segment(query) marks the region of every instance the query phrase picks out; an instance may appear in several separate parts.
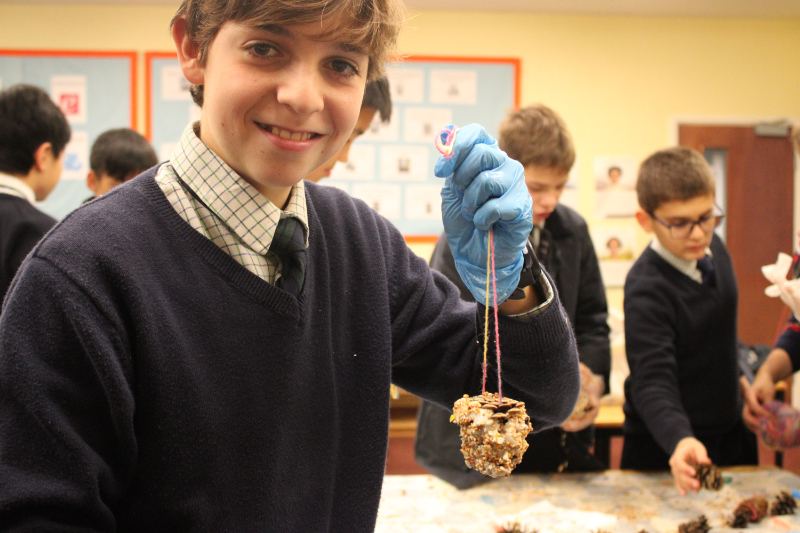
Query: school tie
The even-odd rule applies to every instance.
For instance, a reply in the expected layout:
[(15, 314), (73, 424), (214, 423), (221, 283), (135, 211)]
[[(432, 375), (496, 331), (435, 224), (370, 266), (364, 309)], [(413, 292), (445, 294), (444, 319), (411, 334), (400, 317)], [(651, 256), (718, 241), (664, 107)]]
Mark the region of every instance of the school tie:
[(539, 241), (536, 251), (537, 257), (540, 263), (540, 264), (544, 265), (548, 257), (551, 244), (552, 240), (552, 236), (550, 231), (546, 228), (542, 228), (540, 232)]
[(697, 268), (700, 272), (702, 276), (702, 284), (713, 287), (715, 284), (715, 273), (713, 263), (709, 255), (706, 255), (704, 258), (697, 260)]
[(296, 217), (288, 217), (280, 220), (277, 226), (269, 249), (280, 259), (282, 267), (281, 276), (276, 282), (276, 286), (295, 296), (299, 295), (303, 287), (304, 281), (304, 272), (306, 251), (304, 229), (302, 224)]

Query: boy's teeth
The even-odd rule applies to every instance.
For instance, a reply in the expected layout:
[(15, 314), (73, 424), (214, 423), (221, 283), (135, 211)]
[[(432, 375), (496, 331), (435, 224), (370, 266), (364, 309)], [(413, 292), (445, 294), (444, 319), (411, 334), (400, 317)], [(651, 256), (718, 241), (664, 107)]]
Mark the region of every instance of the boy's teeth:
[(302, 141), (310, 139), (312, 134), (310, 133), (292, 133), (288, 131), (280, 129), (276, 127), (272, 127), (271, 132), (275, 135), (279, 136), (284, 139), (296, 141)]

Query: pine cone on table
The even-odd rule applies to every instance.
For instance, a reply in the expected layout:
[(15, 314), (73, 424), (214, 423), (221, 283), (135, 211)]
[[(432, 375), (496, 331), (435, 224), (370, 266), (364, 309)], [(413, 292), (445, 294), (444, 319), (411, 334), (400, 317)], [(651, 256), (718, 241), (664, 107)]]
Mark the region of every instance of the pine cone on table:
[(715, 465), (702, 464), (696, 467), (696, 473), (695, 477), (700, 483), (701, 488), (712, 490), (720, 490), (723, 485), (723, 479), (719, 468)]
[(697, 519), (679, 525), (678, 529), (679, 533), (707, 533), (711, 529), (708, 523), (708, 521), (705, 515), (700, 515)]
[(768, 501), (762, 496), (758, 495), (751, 498), (746, 499), (739, 503), (733, 513), (733, 517), (728, 522), (728, 526), (736, 528), (741, 528), (746, 527), (748, 522), (757, 523), (767, 516), (768, 510)]
[(770, 515), (776, 516), (777, 515), (787, 515), (794, 514), (797, 507), (796, 501), (791, 494), (785, 491), (781, 491), (781, 492), (772, 503), (770, 510)]

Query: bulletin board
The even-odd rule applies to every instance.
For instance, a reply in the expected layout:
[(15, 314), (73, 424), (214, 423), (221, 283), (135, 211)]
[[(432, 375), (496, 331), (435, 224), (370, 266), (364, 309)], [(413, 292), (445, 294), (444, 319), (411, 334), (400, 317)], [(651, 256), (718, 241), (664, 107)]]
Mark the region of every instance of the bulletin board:
[(92, 144), (99, 135), (108, 129), (124, 127), (136, 127), (136, 86), (137, 52), (8, 50), (0, 50), (0, 87), (5, 88), (20, 83), (38, 86), (48, 92), (68, 118), (72, 132), (71, 140), (64, 152), (64, 169), (59, 183), (47, 200), (37, 206), (58, 220), (77, 207), (93, 193), (86, 187), (86, 177), (89, 170), (89, 152)]
[[(442, 231), (440, 190), (443, 181), (433, 175), (438, 154), (432, 143), (436, 133), (448, 124), (463, 125), (480, 122), (494, 138), (499, 124), (508, 112), (519, 105), (520, 60), (512, 58), (475, 58), (412, 56), (387, 68), (393, 104), (392, 118), (388, 124), (381, 123), (377, 114), (369, 130), (351, 146), (349, 163), (335, 166), (331, 179), (322, 180), (322, 184), (338, 187), (363, 200), (395, 224), (406, 237), (418, 241), (435, 240)], [(175, 53), (146, 53), (147, 133), (162, 160), (167, 159), (187, 124), (199, 118), (199, 108), (192, 102), (188, 84), (181, 74)]]

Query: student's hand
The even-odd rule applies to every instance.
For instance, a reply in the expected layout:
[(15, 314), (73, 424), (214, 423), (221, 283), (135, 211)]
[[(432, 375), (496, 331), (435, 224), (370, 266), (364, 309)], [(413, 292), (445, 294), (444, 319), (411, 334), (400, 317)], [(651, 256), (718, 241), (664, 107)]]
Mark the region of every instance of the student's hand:
[(751, 385), (744, 376), (740, 377), (740, 382), (745, 403), (743, 409), (742, 417), (745, 424), (751, 431), (757, 434), (760, 432), (760, 419), (766, 417), (774, 417), (773, 413), (764, 408), (763, 404), (773, 400), (775, 395), (775, 384), (769, 375), (765, 372), (759, 371)]
[(488, 231), (493, 230), (498, 305), (506, 300), (517, 287), (523, 264), (523, 255), (532, 226), (532, 201), (527, 189), (522, 165), (509, 157), (497, 147), (497, 143), (480, 125), (472, 124), (458, 130), (453, 148), (453, 156), (449, 159), (442, 157), (436, 162), (435, 175), (446, 179), (441, 193), (444, 228), (459, 274), (477, 301), (487, 304), (485, 296)]
[[(602, 377), (594, 374), (584, 363), (580, 363), (581, 385), (581, 394), (576, 409), (581, 412), (572, 414), (560, 427), (565, 431), (570, 432), (575, 432), (583, 430), (593, 424), (599, 413), (599, 399), (604, 392), (605, 386)], [(581, 397), (585, 398), (588, 404), (581, 405)]]
[(685, 496), (688, 491), (694, 492), (698, 492), (700, 488), (700, 483), (695, 477), (696, 473), (695, 466), (702, 464), (711, 464), (706, 448), (700, 441), (693, 437), (686, 437), (679, 441), (669, 461), (673, 477), (677, 488), (681, 495)]

